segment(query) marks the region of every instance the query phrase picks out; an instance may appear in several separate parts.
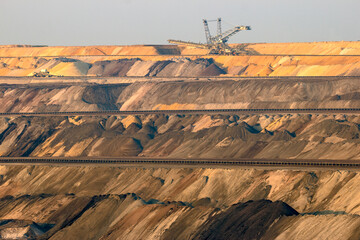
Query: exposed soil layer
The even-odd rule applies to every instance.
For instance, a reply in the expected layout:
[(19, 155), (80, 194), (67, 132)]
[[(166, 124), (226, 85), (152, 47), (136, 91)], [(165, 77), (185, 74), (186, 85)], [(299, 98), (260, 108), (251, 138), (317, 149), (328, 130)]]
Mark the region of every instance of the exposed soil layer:
[[(359, 42), (320, 42), (316, 43), (239, 44), (233, 46), (241, 50), (243, 56), (225, 56), (207, 55), (209, 50), (172, 46), (100, 46), (78, 47), (28, 47), (5, 46), (0, 47), (0, 76), (31, 76), (34, 72), (38, 72), (42, 69), (48, 69), (52, 75), (77, 76), (93, 75), (110, 76), (161, 76), (165, 77), (188, 76), (218, 76), (219, 74), (249, 76), (359, 76), (360, 63), (359, 59), (360, 47)], [(195, 62), (205, 58), (215, 63), (207, 66)], [(267, 56), (262, 54), (276, 54), (273, 56)], [(76, 61), (65, 60), (69, 58)], [(14, 58), (4, 58), (9, 56)]]
[(37, 232), (39, 239), (70, 239), (74, 236), (83, 239), (132, 239), (136, 238), (149, 239), (285, 239), (303, 239), (307, 236), (318, 238), (326, 235), (330, 239), (338, 239), (344, 237), (358, 240), (360, 223), (359, 197), (353, 194), (359, 192), (359, 174), (346, 171), (320, 171), (308, 172), (279, 170), (213, 169), (192, 169), (92, 167), (16, 166), (1, 166), (0, 198), (0, 223), (6, 223), (0, 229), (19, 235), (29, 230), (28, 225), (34, 229), (43, 229)]
[[(38, 224), (30, 220), (8, 219), (0, 221), (0, 232), (2, 239), (18, 238), (43, 239), (69, 239), (75, 235), (79, 238), (86, 239), (98, 239), (129, 238), (132, 236), (150, 239), (156, 234), (163, 239), (182, 239), (186, 236), (192, 239), (253, 239), (254, 235), (258, 240), (265, 233), (270, 225), (283, 216), (298, 215), (296, 211), (284, 203), (280, 202), (272, 202), (268, 200), (251, 201), (246, 203), (238, 203), (229, 208), (222, 210), (218, 208), (214, 208), (210, 202), (206, 204), (199, 204), (198, 200), (196, 204), (173, 201), (164, 202), (154, 199), (146, 201), (137, 195), (128, 193), (119, 195), (101, 195), (90, 197), (80, 197), (73, 194), (67, 195), (26, 195), (15, 198), (10, 196), (0, 199), (0, 203), (3, 207), (0, 211), (0, 219), (19, 216), (16, 211), (21, 211), (22, 217), (44, 222)], [(159, 222), (169, 221), (173, 224), (166, 224), (155, 231), (151, 229)], [(36, 217), (35, 212), (38, 207), (43, 207), (42, 212)], [(129, 229), (128, 225), (132, 223), (133, 227)], [(191, 219), (194, 224), (188, 224)], [(143, 225), (140, 232), (139, 226)]]
[(357, 150), (360, 146), (359, 116), (337, 115), (298, 115), (287, 114), (283, 115), (260, 115), (256, 116), (248, 115), (171, 115), (88, 117), (55, 117), (51, 118), (33, 117), (0, 118), (0, 156), (126, 156), (211, 158), (276, 158), (285, 159), (289, 158), (308, 159), (360, 159), (360, 155)]
[[(230, 168), (226, 169), (206, 168), (117, 167), (87, 166), (2, 165), (0, 171), (0, 238), (77, 239), (360, 239), (360, 173), (353, 171), (303, 171)], [(235, 46), (243, 52), (244, 56), (208, 56), (207, 50), (173, 46), (110, 46), (62, 47), (0, 46), (0, 76), (28, 76), (47, 68), (52, 75), (75, 76), (100, 76), (98, 83), (109, 78), (125, 84), (110, 85), (66, 85), (51, 85), (51, 81), (65, 81), (72, 78), (41, 78), (47, 84), (14, 86), (3, 77), (0, 92), (0, 112), (79, 111), (110, 110), (276, 108), (360, 108), (360, 78), (316, 79), (297, 80), (291, 79), (220, 81), (206, 77), (216, 76), (359, 76), (360, 70), (359, 56), (345, 56), (359, 54), (360, 42), (327, 42), (321, 43), (246, 44)], [(356, 115), (327, 114), (183, 115), (166, 115), (157, 114), (148, 116), (40, 117), (0, 117), (0, 156), (132, 156), (202, 158), (231, 158), (338, 159), (360, 159), (360, 117)], [(36, 83), (37, 78), (25, 78)], [(324, 56), (298, 56), (303, 54)], [(179, 77), (177, 81), (169, 80), (173, 77)]]
[(60, 86), (39, 85), (33, 87), (26, 85), (17, 86), (11, 85), (0, 85), (0, 112), (30, 112), (53, 111), (74, 111), (111, 110), (147, 110), (158, 109), (163, 110), (170, 109), (174, 110), (181, 109), (230, 109), (253, 108), (353, 108), (360, 108), (359, 85), (360, 78), (353, 79), (325, 80), (270, 80), (217, 81), (169, 82), (143, 82), (106, 85), (83, 86), (79, 85), (70, 86), (66, 85)]
[(115, 76), (120, 77), (130, 76), (143, 77), (147, 76), (156, 77), (193, 77), (216, 76), (227, 73), (217, 66), (212, 59), (196, 59), (194, 62), (187, 58), (173, 59), (165, 61), (143, 61), (138, 58), (134, 59), (123, 59), (112, 61), (105, 61), (95, 62), (90, 69), (88, 73), (90, 75), (113, 77)]
[(283, 202), (272, 202), (268, 200), (260, 200), (258, 201), (251, 201), (244, 203), (235, 204), (225, 211), (219, 214), (217, 214), (211, 217), (200, 227), (200, 231), (194, 235), (194, 239), (222, 240), (253, 239), (261, 239), (266, 232), (266, 231), (274, 222), (282, 216), (287, 216), (298, 215), (298, 212)]
[(32, 221), (26, 220), (10, 219), (6, 219), (8, 220), (0, 220), (0, 235), (1, 239), (37, 239), (41, 237), (47, 231), (52, 228), (53, 224), (38, 224)]
[(140, 59), (119, 59), (121, 60), (109, 61), (105, 61), (95, 62), (89, 70), (88, 74), (90, 75), (103, 76), (111, 76), (115, 77), (116, 76), (120, 77), (125, 76), (135, 62), (136, 62)]
[[(179, 50), (183, 55), (188, 54), (205, 54), (209, 51), (205, 49), (196, 49), (192, 47), (187, 47), (181, 46), (180, 48), (175, 45), (144, 45), (122, 46), (50, 46), (52, 47), (44, 46), (18, 45), (0, 45), (0, 56), (33, 56), (66, 55), (72, 55), (76, 56), (81, 55), (132, 55), (168, 55), (179, 54)], [(250, 49), (260, 54), (313, 54), (322, 55), (357, 54), (359, 55), (360, 44), (356, 41), (327, 41), (325, 42), (306, 42), (284, 43), (266, 43), (244, 44), (232, 44), (234, 47)]]

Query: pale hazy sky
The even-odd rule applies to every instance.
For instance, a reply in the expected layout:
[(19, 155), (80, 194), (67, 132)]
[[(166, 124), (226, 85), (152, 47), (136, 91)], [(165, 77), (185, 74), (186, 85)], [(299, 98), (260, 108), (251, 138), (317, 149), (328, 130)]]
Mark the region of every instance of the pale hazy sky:
[[(57, 45), (114, 45), (137, 44), (166, 44), (168, 39), (190, 40), (196, 42), (205, 41), (202, 19), (215, 19), (220, 16), (226, 22), (235, 25), (250, 25), (253, 30), (241, 32), (228, 41), (233, 43), (248, 42), (299, 42), (322, 41), (360, 40), (360, 0), (56, 0), (0, 0), (0, 44), (34, 44)], [(222, 28), (227, 29), (232, 26), (224, 23)]]

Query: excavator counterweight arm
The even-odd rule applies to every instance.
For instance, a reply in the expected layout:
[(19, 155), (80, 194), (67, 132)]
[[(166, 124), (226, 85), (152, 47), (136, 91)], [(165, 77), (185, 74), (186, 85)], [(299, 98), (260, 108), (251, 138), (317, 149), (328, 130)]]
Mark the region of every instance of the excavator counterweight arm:
[(216, 42), (220, 42), (225, 43), (229, 40), (230, 37), (243, 30), (251, 30), (250, 26), (237, 26), (232, 29), (228, 30), (222, 34), (215, 36), (213, 40)]
[[(216, 20), (209, 20), (203, 19), (203, 21), (205, 32), (206, 40), (206, 44), (177, 40), (168, 40), (169, 43), (194, 47), (206, 49), (210, 49), (212, 54), (229, 54), (227, 53), (235, 54), (239, 54), (239, 52), (228, 45), (227, 43), (230, 37), (241, 31), (246, 30), (251, 30), (251, 26), (237, 26), (233, 28), (222, 33), (221, 22), (221, 17)], [(217, 35), (213, 37), (211, 36), (209, 27), (208, 22), (213, 22), (217, 20)]]

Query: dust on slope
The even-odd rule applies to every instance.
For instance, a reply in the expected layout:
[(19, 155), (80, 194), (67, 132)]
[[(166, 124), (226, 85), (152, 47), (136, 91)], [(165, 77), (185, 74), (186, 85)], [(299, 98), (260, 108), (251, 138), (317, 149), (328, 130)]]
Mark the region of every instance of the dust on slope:
[[(333, 108), (352, 107), (356, 108), (360, 106), (356, 93), (360, 91), (357, 79), (343, 79), (331, 81), (281, 81), (277, 80), (255, 81), (248, 80), (240, 81), (225, 81), (191, 82), (135, 83), (126, 88), (119, 97), (117, 101), (124, 104), (121, 110), (126, 110), (173, 109), (177, 106), (182, 109), (186, 106), (192, 106), (192, 109), (201, 109), (266, 108)], [(136, 95), (137, 91), (143, 93), (137, 97)]]
[(295, 55), (298, 54), (303, 55), (301, 54), (310, 55), (360, 55), (360, 45), (358, 41), (336, 41), (338, 42), (330, 41), (325, 42), (307, 42), (285, 43), (263, 43), (251, 44), (250, 47), (262, 54), (291, 54)]
[(359, 215), (351, 215), (342, 213), (338, 213), (329, 211), (327, 214), (326, 212), (317, 214), (303, 214), (299, 216), (284, 218), (273, 224), (264, 236), (263, 239), (274, 239), (279, 240), (292, 239), (296, 240), (305, 239), (346, 239), (355, 240), (360, 238), (359, 225), (360, 227), (360, 219)]
[[(208, 231), (207, 226), (212, 224), (215, 219), (227, 222), (234, 220), (251, 228), (244, 234), (233, 228), (222, 231), (225, 236), (233, 236), (242, 237), (251, 235), (255, 236), (253, 231), (263, 233), (273, 221), (282, 216), (297, 214), (297, 212), (289, 207), (285, 208), (276, 203), (262, 200), (243, 204), (239, 203), (229, 208), (222, 209), (214, 208), (212, 202), (206, 199), (201, 199), (192, 203), (186, 203), (179, 201), (167, 201), (163, 202), (155, 199), (145, 200), (133, 193), (119, 195), (111, 194), (88, 197), (82, 197), (74, 194), (58, 195), (43, 194), (39, 195), (27, 195), (16, 197), (8, 196), (0, 200), (1, 209), (0, 214), (0, 233), (4, 239), (27, 236), (39, 239), (73, 239), (74, 237), (84, 239), (132, 239), (136, 238), (147, 239), (180, 239), (202, 237)], [(244, 214), (251, 215), (248, 219), (244, 219)], [(266, 219), (261, 218), (265, 213)]]
[[(113, 239), (120, 236), (124, 239), (142, 238), (151, 239), (178, 237), (179, 239), (208, 236), (218, 233), (228, 237), (234, 236), (251, 237), (257, 234), (282, 239), (288, 236), (319, 236), (328, 228), (328, 234), (342, 234), (355, 236), (358, 225), (359, 198), (353, 195), (359, 192), (359, 174), (347, 171), (317, 171), (311, 172), (280, 170), (232, 169), (144, 168), (92, 167), (13, 166), (0, 166), (1, 177), (0, 192), (4, 196), (0, 201), (0, 219), (28, 219), (34, 222), (52, 224), (52, 228), (44, 234), (44, 238), (64, 239), (75, 235), (84, 238), (94, 238)], [(303, 215), (278, 218), (278, 216), (296, 214), (294, 210), (283, 203), (261, 200), (265, 198), (274, 201), (280, 200), (287, 203)], [(215, 226), (220, 223), (229, 224), (229, 229)], [(249, 229), (230, 227), (241, 223)], [(316, 211), (326, 213), (322, 216), (314, 216)], [(316, 221), (320, 225), (316, 228), (312, 227)], [(348, 229), (343, 227), (349, 223)], [(338, 212), (342, 214), (332, 214)]]
[(260, 200), (258, 201), (251, 201), (244, 203), (235, 204), (225, 211), (221, 213), (211, 217), (201, 226), (199, 227), (197, 233), (193, 235), (193, 239), (210, 239), (208, 240), (217, 239), (227, 239), (231, 240), (240, 239), (261, 239), (268, 229), (274, 222), (276, 220), (283, 216), (287, 216), (298, 215), (298, 212), (285, 203), (277, 201), (278, 202), (273, 202), (266, 200)]
[(287, 81), (278, 79), (270, 80), (217, 81), (199, 82), (156, 82), (123, 84), (84, 86), (24, 86), (4, 85), (0, 86), (0, 112), (65, 111), (73, 111), (107, 109), (133, 110), (170, 109), (210, 109), (269, 108), (360, 108), (358, 78), (323, 81), (311, 80), (296, 81)]
[(97, 195), (134, 193), (146, 200), (157, 199), (163, 202), (170, 201), (179, 201), (191, 203), (204, 198), (209, 198), (212, 206), (223, 208), (237, 203), (252, 200), (268, 199), (274, 201), (280, 200), (287, 203), (299, 212), (332, 211), (341, 211), (351, 214), (359, 214), (359, 176), (358, 172), (340, 171), (317, 171), (307, 172), (303, 171), (244, 169), (239, 168), (229, 169), (194, 168), (137, 168), (82, 166), (76, 167), (25, 166), (1, 166), (0, 172), (3, 177), (0, 185), (1, 197), (9, 195), (16, 197), (27, 194), (31, 195), (50, 194), (55, 195), (73, 193), (79, 196), (91, 197)]
[[(25, 56), (39, 56), (62, 55), (163, 55), (161, 54), (170, 55), (168, 54), (177, 55), (180, 50), (182, 55), (188, 55), (190, 54), (201, 55), (209, 53), (207, 49), (199, 49), (191, 47), (168, 45), (143, 45), (121, 46), (78, 46), (80, 47), (70, 46), (66, 47), (62, 46), (51, 47), (47, 46), (43, 46), (39, 47), (27, 45), (2, 45), (0, 48), (0, 56), (12, 56), (16, 57)], [(354, 55), (359, 54), (360, 44), (356, 41), (329, 41), (325, 42), (306, 42), (284, 43), (263, 43), (241, 44), (233, 44), (234, 47), (238, 46), (242, 47), (244, 45), (262, 54), (295, 54), (334, 55), (343, 54)]]
[[(126, 59), (131, 56), (138, 57), (149, 66), (153, 64), (162, 64), (173, 59), (167, 54), (173, 54), (177, 58), (182, 58), (187, 54), (191, 54), (187, 58), (194, 62), (199, 58), (213, 59), (216, 65), (212, 65), (204, 76), (214, 76), (221, 74), (249, 76), (358, 76), (360, 67), (358, 54), (360, 48), (358, 42), (320, 42), (316, 43), (285, 43), (263, 44), (251, 44), (250, 47), (241, 43), (240, 48), (248, 48), (244, 54), (256, 54), (254, 55), (232, 56), (216, 56), (206, 55), (208, 50), (170, 46), (104, 46), (82, 47), (43, 47), (39, 48), (29, 47), (0, 47), (0, 56), (9, 56), (13, 58), (0, 58), (0, 76), (28, 76), (33, 72), (48, 67), (38, 59), (45, 59), (49, 60), (55, 58), (48, 56), (70, 57), (78, 61), (74, 63), (62, 63), (53, 71), (59, 75), (73, 75), (78, 76), (86, 74), (89, 66), (95, 63), (96, 67), (88, 74), (93, 75), (102, 69), (98, 62), (115, 61), (119, 59)], [(190, 71), (189, 64), (176, 64), (172, 62), (163, 76), (183, 76), (188, 76)], [(118, 67), (119, 76), (144, 76), (146, 67), (142, 64), (136, 64), (136, 68), (142, 66), (142, 71), (129, 70), (129, 63)], [(193, 70), (192, 76), (199, 70), (199, 66)], [(263, 56), (258, 54), (276, 54), (273, 56)], [(319, 54), (324, 56), (310, 56)], [(180, 50), (183, 55), (178, 55)], [(113, 54), (118, 56), (110, 56)]]
[(285, 159), (289, 158), (308, 159), (359, 159), (360, 155), (357, 150), (360, 144), (359, 116), (353, 115), (295, 114), (271, 115), (266, 114), (252, 115), (155, 115), (129, 116), (59, 117), (55, 118), (31, 117), (0, 118), (0, 152), (2, 156), (133, 156), (191, 158), (274, 158)]
[(107, 110), (118, 110), (117, 99), (122, 90), (126, 88), (128, 84), (116, 84), (109, 86), (102, 85), (90, 86), (34, 86), (36, 87), (23, 86), (17, 87), (6, 85), (0, 86), (0, 112), (20, 112), (73, 111), (94, 111), (102, 109)]

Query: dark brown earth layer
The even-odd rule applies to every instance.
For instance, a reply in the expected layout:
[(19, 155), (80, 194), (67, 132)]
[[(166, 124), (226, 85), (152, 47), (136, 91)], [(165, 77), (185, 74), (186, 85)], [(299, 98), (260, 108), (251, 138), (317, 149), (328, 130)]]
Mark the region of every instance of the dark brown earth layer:
[(211, 217), (199, 228), (200, 230), (195, 234), (193, 239), (204, 240), (204, 239), (211, 240), (230, 240), (245, 239), (243, 240), (261, 239), (267, 230), (274, 222), (276, 220), (283, 216), (287, 216), (298, 215), (298, 212), (285, 203), (279, 201), (275, 202), (272, 202), (268, 200), (260, 200), (258, 201), (251, 201), (244, 203), (235, 204), (225, 211)]
[[(193, 168), (81, 166), (13, 165), (0, 165), (0, 239), (7, 239), (210, 239), (360, 239), (360, 174), (355, 171), (316, 171), (274, 170), (235, 168)], [(249, 44), (237, 46), (246, 54), (261, 54), (253, 56), (199, 56), (207, 52), (184, 47), (163, 46), (16, 47), (1, 46), (0, 76), (28, 76), (47, 68), (52, 75), (73, 76), (102, 76), (98, 78), (3, 78), (0, 90), (0, 112), (83, 111), (110, 110), (290, 108), (360, 108), (360, 78), (270, 78), (246, 80), (237, 78), (221, 81), (216, 76), (338, 76), (359, 76), (359, 44), (355, 42)], [(347, 159), (360, 159), (360, 115), (334, 114), (170, 115), (155, 114), (146, 116), (64, 117), (0, 117), (0, 156), (133, 156), (203, 158), (258, 158)], [(336, 55), (340, 56), (295, 56), (295, 54)], [(280, 56), (260, 55), (274, 53), (286, 55)], [(112, 85), (94, 85), (100, 83), (117, 83)], [(78, 85), (69, 85), (69, 79)], [(22, 85), (7, 85), (15, 82)]]
[(61, 111), (122, 110), (183, 109), (219, 109), (260, 108), (354, 108), (360, 108), (360, 100), (359, 95), (360, 91), (359, 82), (360, 78), (348, 79), (314, 80), (283, 80), (279, 79), (269, 80), (216, 81), (168, 82), (161, 82), (157, 81), (142, 83), (142, 82), (107, 85), (81, 86), (52, 86), (40, 85), (31, 87), (27, 85), (19, 86), (4, 85), (0, 86), (0, 112), (24, 112)]
[[(28, 220), (9, 219), (0, 221), (0, 234), (4, 235), (7, 230), (13, 228), (30, 228), (26, 233), (28, 239), (72, 239), (75, 230), (81, 239), (112, 239), (118, 237), (119, 233), (126, 230), (126, 225), (131, 222), (131, 218), (141, 218), (141, 212), (148, 211), (157, 212), (159, 218), (170, 218), (174, 215), (180, 215), (178, 221), (170, 226), (163, 234), (163, 239), (182, 239), (184, 232), (192, 239), (255, 239), (260, 239), (270, 225), (283, 216), (297, 215), (298, 213), (286, 204), (281, 202), (272, 202), (268, 200), (251, 201), (244, 203), (235, 204), (225, 211), (212, 207), (210, 202), (198, 201), (193, 203), (175, 202), (163, 202), (153, 199), (146, 201), (135, 194), (109, 195), (102, 195), (90, 197), (80, 197), (73, 194), (65, 195), (47, 195), (43, 194), (35, 196), (26, 195), (15, 198), (10, 196), (0, 199), (0, 218), (13, 215), (15, 211), (20, 210), (24, 219), (34, 219), (42, 223), (38, 223)], [(115, 225), (110, 223), (116, 218), (116, 213), (130, 211), (131, 215), (127, 216)], [(192, 218), (201, 221), (203, 224), (194, 229), (188, 221)], [(42, 217), (32, 215), (38, 208), (42, 208)], [(151, 226), (145, 226), (142, 232), (151, 232)], [(200, 212), (206, 213), (201, 220), (197, 219)], [(99, 216), (96, 222), (90, 219), (95, 216)], [(134, 210), (134, 204), (137, 205)]]
[(111, 157), (132, 156), (188, 158), (276, 158), (285, 159), (289, 158), (310, 159), (360, 159), (359, 151), (360, 143), (359, 116), (345, 115), (312, 115), (308, 114), (296, 115), (289, 114), (281, 115), (160, 115), (154, 115), (145, 116), (74, 117), (30, 117), (0, 118), (0, 156), (107, 156)]
[[(360, 225), (358, 196), (353, 194), (359, 192), (359, 174), (352, 172), (316, 172), (219, 169), (168, 169), (71, 167), (66, 168), (39, 166), (1, 166), (0, 183), (2, 202), (0, 209), (0, 219), (14, 221), (4, 226), (4, 236), (19, 236), (23, 231), (31, 234), (44, 232), (40, 237), (56, 239), (70, 239), (76, 236), (85, 239), (174, 239), (191, 239), (197, 237), (241, 236), (245, 239), (259, 233), (265, 239), (314, 239), (321, 238), (338, 239), (342, 236), (359, 237), (357, 230)], [(0, 156), (130, 156), (204, 158), (242, 158), (359, 159), (360, 119), (359, 115), (326, 114), (180, 115), (155, 114), (146, 116), (42, 117), (0, 117)], [(359, 106), (357, 79), (341, 79), (328, 81), (261, 80), (257, 81), (159, 82), (86, 86), (2, 86), (0, 102), (1, 112), (72, 111), (87, 111), (103, 109), (137, 110), (146, 109), (191, 109), (265, 107), (355, 107)], [(309, 213), (305, 215), (276, 217), (280, 213), (273, 205), (277, 201), (286, 202), (299, 212)], [(220, 225), (229, 227), (237, 224), (250, 227), (223, 229)], [(249, 215), (274, 217), (269, 219), (263, 218), (242, 218)], [(243, 204), (230, 206), (251, 200), (257, 200), (245, 208)], [(271, 209), (260, 199), (271, 199)], [(328, 214), (318, 216), (311, 212), (323, 211)], [(318, 222), (323, 228), (313, 228)], [(258, 200), (264, 204), (264, 208), (260, 207)], [(52, 226), (48, 231), (44, 226)]]
[[(146, 61), (142, 61), (139, 59), (123, 59), (112, 61), (95, 62), (93, 66), (89, 70), (88, 74), (94, 74), (98, 76), (117, 76), (121, 77), (128, 76), (173, 77), (197, 77), (212, 76), (216, 76), (227, 73), (219, 67), (214, 63), (213, 59), (197, 59), (193, 61), (189, 59), (184, 58), (182, 59), (177, 59), (162, 61), (150, 62)], [(131, 71), (131, 67), (136, 63), (138, 64), (134, 67)], [(136, 66), (139, 69), (136, 72)], [(99, 68), (99, 64), (103, 67)], [(140, 69), (144, 69), (141, 72)]]
[(245, 239), (318, 239), (324, 237), (328, 239), (358, 239), (360, 235), (358, 229), (360, 225), (360, 208), (359, 199), (353, 194), (359, 192), (360, 173), (345, 171), (317, 171), (311, 172), (280, 170), (188, 168), (134, 168), (85, 166), (73, 167), (43, 166), (19, 166), (0, 166), (0, 218), (3, 225), (0, 229), (1, 236), (19, 236), (32, 230), (39, 234), (38, 239), (123, 239), (202, 239), (206, 238), (225, 239), (238, 238)]

